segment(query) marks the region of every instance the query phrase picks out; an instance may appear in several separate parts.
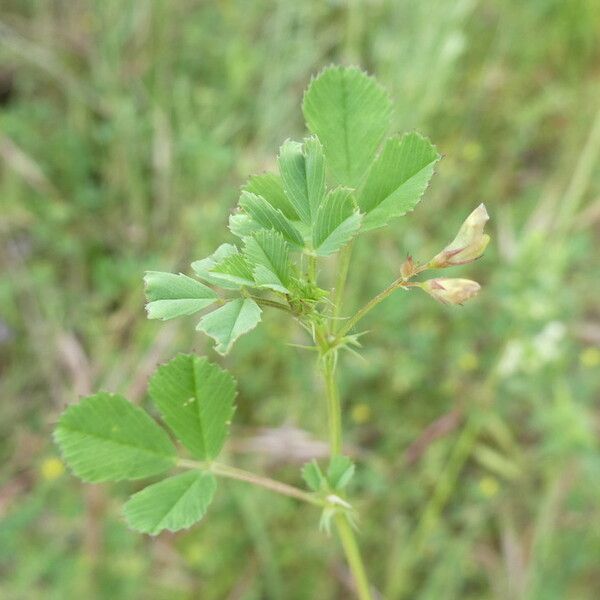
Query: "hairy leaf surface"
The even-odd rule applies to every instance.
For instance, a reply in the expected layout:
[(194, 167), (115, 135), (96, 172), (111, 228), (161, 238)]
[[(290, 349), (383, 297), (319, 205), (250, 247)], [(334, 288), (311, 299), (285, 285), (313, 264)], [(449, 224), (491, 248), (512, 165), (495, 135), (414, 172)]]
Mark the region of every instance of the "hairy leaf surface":
[(243, 188), (243, 190), (262, 197), (273, 207), (280, 210), (287, 218), (293, 221), (299, 220), (299, 217), (292, 204), (285, 193), (281, 177), (274, 173), (263, 173), (263, 174), (252, 176)]
[(253, 265), (253, 276), (257, 286), (268, 288), (281, 293), (289, 293), (290, 268), (289, 257), (289, 245), (278, 232), (263, 230), (245, 240), (244, 253), (249, 263)]
[(54, 433), (54, 438), (60, 448), (65, 461), (77, 476), (88, 482), (144, 478), (167, 470), (174, 465), (176, 457), (175, 449), (167, 434), (145, 411), (129, 402), (122, 396), (101, 392), (85, 398), (78, 404), (69, 406), (61, 416)]
[(251, 235), (262, 229), (261, 225), (255, 221), (247, 214), (243, 212), (237, 212), (229, 216), (229, 222), (228, 226), (232, 234), (240, 238), (243, 238)]
[(302, 235), (280, 210), (273, 208), (263, 197), (247, 192), (242, 192), (239, 204), (254, 221), (259, 224), (265, 229), (277, 231), (290, 243), (300, 248), (304, 247), (304, 241)]
[(247, 262), (243, 255), (236, 253), (227, 257), (222, 261), (213, 267), (210, 273), (216, 280), (241, 286), (249, 286), (251, 287), (255, 285), (251, 267)]
[(312, 461), (304, 465), (301, 472), (303, 478), (309, 488), (313, 491), (318, 492), (325, 486), (327, 482), (318, 464), (314, 459)]
[(164, 420), (176, 436), (190, 451), (195, 457), (205, 460), (214, 460), (221, 451), (229, 430), (229, 426), (234, 410), (234, 400), (236, 393), (236, 384), (234, 379), (228, 372), (209, 362), (206, 358), (193, 355), (180, 355), (169, 362), (159, 367), (149, 382), (149, 392), (152, 399), (157, 406)]
[(427, 139), (416, 133), (410, 133), (400, 137), (390, 138), (386, 143), (382, 152), (371, 169), (359, 198), (359, 206), (366, 215), (363, 224), (363, 229), (368, 230), (386, 225), (392, 218), (401, 216), (414, 209), (426, 189), (433, 174), (435, 164), (440, 157), (435, 148)]
[(302, 222), (309, 226), (313, 223), (316, 213), (325, 193), (325, 164), (322, 146), (316, 137), (312, 137), (305, 140), (304, 144), (288, 140), (282, 145), (278, 159), (278, 163), (285, 192)]
[(348, 242), (359, 230), (362, 216), (355, 207), (352, 198), (352, 191), (345, 188), (339, 188), (329, 193), (319, 208), (313, 230), (313, 244), (317, 255), (325, 256), (336, 252)]
[(240, 284), (225, 281), (217, 277), (213, 277), (210, 272), (216, 265), (220, 263), (228, 257), (238, 253), (238, 249), (233, 244), (221, 244), (213, 254), (206, 258), (195, 261), (191, 264), (192, 268), (198, 277), (202, 280), (225, 289), (240, 289)]
[(341, 490), (347, 486), (354, 474), (355, 470), (355, 466), (349, 457), (342, 455), (336, 455), (331, 460), (327, 472), (327, 479), (332, 487), (337, 490)]
[(217, 296), (215, 292), (203, 284), (185, 275), (162, 272), (148, 271), (145, 275), (146, 295), (148, 302), (146, 306), (148, 318), (166, 320), (186, 315), (190, 315), (210, 305), (216, 300)]
[(155, 536), (163, 530), (176, 531), (187, 528), (199, 521), (204, 515), (214, 495), (216, 488), (216, 481), (214, 476), (209, 473), (196, 471), (190, 471), (169, 478), (149, 486), (132, 496), (124, 506), (124, 513), (128, 525), (135, 530)]
[(227, 354), (240, 336), (255, 328), (261, 318), (261, 310), (254, 300), (239, 298), (228, 302), (223, 306), (203, 317), (196, 328), (214, 339), (217, 344), (214, 350), (223, 355)]
[(375, 156), (377, 149), (389, 127), (391, 114), (391, 103), (385, 90), (373, 79), (356, 67), (340, 67), (332, 66), (323, 70), (311, 83), (305, 94), (303, 102), (303, 111), (308, 127), (318, 138), (323, 145), (328, 165), (337, 183), (354, 188), (358, 187)]

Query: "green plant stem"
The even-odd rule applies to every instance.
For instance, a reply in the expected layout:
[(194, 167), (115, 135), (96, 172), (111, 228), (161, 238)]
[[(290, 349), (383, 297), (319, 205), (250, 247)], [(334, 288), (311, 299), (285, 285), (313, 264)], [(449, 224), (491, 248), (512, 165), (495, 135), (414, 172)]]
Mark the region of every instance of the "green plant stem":
[(330, 453), (331, 457), (338, 455), (342, 453), (342, 430), (341, 407), (338, 388), (335, 376), (336, 366), (336, 358), (333, 350), (331, 351), (322, 358), (322, 368), (326, 391), (329, 430), (330, 448)]
[(307, 260), (307, 275), (310, 282), (314, 284), (316, 283), (317, 271), (317, 257), (313, 255), (308, 255)]
[[(319, 341), (320, 359), (326, 392), (330, 445), (330, 458), (341, 454), (343, 446), (342, 429), (342, 417), (340, 397), (336, 377), (337, 360), (336, 350), (327, 348), (327, 335), (322, 326), (317, 329), (317, 337)], [(371, 600), (372, 598), (367, 575), (354, 532), (344, 515), (337, 514), (334, 521), (346, 559), (356, 585), (359, 600)]]
[[(337, 321), (341, 313), (344, 294), (348, 275), (353, 243), (351, 242), (341, 250), (337, 267), (338, 269), (334, 292), (333, 305), (334, 303), (333, 316)], [(334, 321), (332, 325), (334, 332), (337, 328), (338, 322)]]
[(265, 488), (280, 494), (300, 500), (307, 503), (319, 506), (323, 506), (324, 502), (315, 496), (300, 489), (281, 482), (234, 467), (220, 463), (205, 461), (205, 462), (183, 459), (179, 459), (178, 465), (187, 468), (207, 470), (218, 476), (245, 482)]
[(279, 302), (268, 299), (256, 297), (257, 296), (247, 296), (257, 302), (260, 305), (272, 307), (281, 310), (285, 312), (291, 313), (293, 311), (289, 307)]
[(374, 297), (353, 315), (344, 325), (338, 333), (337, 339), (339, 339), (347, 333), (367, 314), (380, 303), (395, 291), (401, 287), (415, 287), (419, 284), (408, 282), (402, 277), (396, 280), (381, 292)]
[(335, 518), (335, 522), (339, 537), (348, 563), (352, 572), (356, 586), (358, 597), (362, 600), (372, 600), (371, 590), (354, 532), (348, 521), (344, 515), (338, 514)]

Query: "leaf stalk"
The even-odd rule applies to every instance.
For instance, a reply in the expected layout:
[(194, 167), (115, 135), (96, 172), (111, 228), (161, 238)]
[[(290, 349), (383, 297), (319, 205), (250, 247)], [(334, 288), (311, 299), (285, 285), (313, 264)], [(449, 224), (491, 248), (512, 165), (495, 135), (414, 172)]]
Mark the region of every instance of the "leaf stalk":
[(211, 472), (215, 475), (248, 483), (268, 489), (282, 495), (294, 498), (301, 501), (314, 505), (321, 506), (325, 505), (322, 499), (300, 489), (282, 482), (228, 465), (222, 463), (206, 461), (196, 461), (185, 459), (178, 459), (178, 465), (185, 468), (206, 470)]

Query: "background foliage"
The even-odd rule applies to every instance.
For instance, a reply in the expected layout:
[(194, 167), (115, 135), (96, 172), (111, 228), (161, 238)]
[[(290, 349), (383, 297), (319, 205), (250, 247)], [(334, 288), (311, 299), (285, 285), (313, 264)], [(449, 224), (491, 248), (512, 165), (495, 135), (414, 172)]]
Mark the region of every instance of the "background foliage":
[[(361, 537), (372, 578), (385, 598), (596, 598), (600, 583), (598, 411), (600, 342), (598, 223), (600, 219), (600, 74), (600, 5), (594, 0), (327, 1), (62, 1), (3, 0), (0, 6), (0, 300), (0, 595), (4, 598), (347, 598), (348, 577), (333, 544), (323, 543), (314, 509), (227, 481), (228, 493), (217, 494), (208, 519), (189, 532), (150, 539), (129, 532), (118, 508), (132, 486), (87, 487), (65, 473), (48, 434), (60, 411), (79, 395), (102, 389), (122, 394), (147, 407), (146, 380), (156, 364), (181, 351), (211, 352), (206, 338), (194, 332), (193, 320), (166, 324), (145, 321), (141, 276), (144, 270), (176, 271), (215, 249), (246, 175), (271, 168), (282, 139), (303, 136), (300, 97), (311, 75), (330, 62), (356, 63), (371, 71), (394, 96), (394, 129), (417, 129), (431, 137), (444, 156), (425, 201), (392, 228), (359, 240), (350, 288), (356, 308), (392, 280), (407, 252), (426, 259), (447, 243), (470, 210), (484, 200), (491, 215), (492, 246), (468, 274), (486, 286), (481, 296), (461, 309), (443, 308), (415, 294), (397, 294), (366, 319), (365, 361), (345, 356), (343, 390), (351, 450), (359, 463), (352, 496), (360, 497)], [(310, 360), (301, 351), (280, 343), (304, 341), (285, 321), (270, 313), (265, 325), (244, 338), (223, 364), (235, 374), (240, 387), (233, 440), (226, 450), (237, 463), (300, 483), (299, 464), (323, 452), (323, 407)]]

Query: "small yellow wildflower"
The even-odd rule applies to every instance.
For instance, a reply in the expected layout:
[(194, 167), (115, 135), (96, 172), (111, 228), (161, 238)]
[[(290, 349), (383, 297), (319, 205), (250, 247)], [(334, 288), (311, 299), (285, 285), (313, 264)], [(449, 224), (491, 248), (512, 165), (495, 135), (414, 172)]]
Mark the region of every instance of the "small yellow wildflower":
[(581, 352), (579, 357), (581, 365), (587, 368), (591, 368), (595, 367), (600, 366), (600, 349), (596, 347), (588, 347)]
[(363, 424), (367, 422), (371, 419), (371, 409), (367, 404), (363, 403), (359, 403), (352, 408), (351, 415), (353, 421), (358, 424)]
[(48, 457), (43, 460), (40, 466), (40, 473), (43, 479), (47, 481), (53, 481), (59, 478), (65, 472), (65, 468), (63, 462), (59, 459), (55, 457)]
[(485, 497), (490, 498), (494, 497), (499, 491), (500, 487), (498, 482), (496, 478), (490, 476), (486, 476), (481, 478), (479, 482), (479, 490)]
[(203, 545), (200, 543), (194, 542), (187, 546), (184, 551), (184, 555), (185, 559), (188, 564), (197, 566), (202, 564), (206, 554)]
[(481, 158), (482, 152), (482, 146), (478, 143), (474, 141), (470, 141), (465, 143), (463, 147), (463, 155), (466, 160), (470, 162), (474, 162)]
[(458, 361), (458, 365), (461, 370), (466, 371), (472, 371), (476, 369), (479, 365), (479, 358), (475, 353), (471, 352), (466, 352), (459, 357)]

